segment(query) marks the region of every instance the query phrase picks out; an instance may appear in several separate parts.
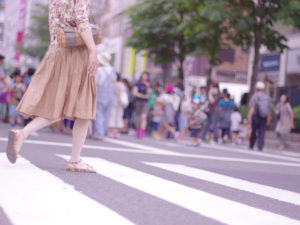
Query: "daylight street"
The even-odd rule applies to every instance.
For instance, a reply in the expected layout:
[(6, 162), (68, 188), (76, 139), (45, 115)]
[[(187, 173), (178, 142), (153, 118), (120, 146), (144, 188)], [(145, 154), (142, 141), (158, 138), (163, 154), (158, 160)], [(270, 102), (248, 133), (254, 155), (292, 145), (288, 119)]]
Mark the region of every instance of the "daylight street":
[(295, 152), (283, 152), (267, 150), (263, 153), (230, 146), (208, 145), (197, 148), (186, 147), (184, 143), (156, 140), (149, 138), (141, 141), (129, 136), (124, 136), (119, 140), (106, 139), (102, 142), (87, 140), (82, 157), (97, 170), (97, 174), (70, 173), (66, 171), (66, 161), (71, 150), (71, 136), (54, 134), (47, 128), (28, 138), (22, 149), (21, 157), (15, 165), (8, 164), (5, 153), (8, 126), (1, 124), (0, 133), (1, 148), (0, 159), (0, 225), (51, 225), (56, 224), (121, 225), (129, 224), (152, 225), (187, 225), (220, 224), (287, 225), (300, 224), (300, 154)]

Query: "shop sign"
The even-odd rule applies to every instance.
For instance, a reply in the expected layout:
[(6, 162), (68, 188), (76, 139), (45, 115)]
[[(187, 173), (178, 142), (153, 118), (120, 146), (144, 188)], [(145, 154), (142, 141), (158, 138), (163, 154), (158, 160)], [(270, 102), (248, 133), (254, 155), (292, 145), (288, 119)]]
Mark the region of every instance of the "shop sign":
[(273, 54), (271, 55), (265, 55), (261, 56), (260, 65), (260, 72), (275, 72), (279, 71), (280, 67), (280, 54)]

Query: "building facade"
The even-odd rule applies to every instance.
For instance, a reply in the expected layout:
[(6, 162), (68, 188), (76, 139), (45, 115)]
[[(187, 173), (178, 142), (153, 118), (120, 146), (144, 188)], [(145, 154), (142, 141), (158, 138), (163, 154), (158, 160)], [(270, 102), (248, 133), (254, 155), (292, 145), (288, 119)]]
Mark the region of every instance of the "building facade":
[(6, 3), (6, 7), (4, 15), (5, 15), (4, 26), (3, 48), (3, 54), (5, 55), (6, 59), (5, 61), (8, 66), (15, 63), (16, 44), (17, 38), (17, 28), (19, 16), (19, 0), (17, 1), (7, 1)]
[[(6, 57), (6, 66), (11, 68), (18, 67), (25, 69), (29, 67), (37, 67), (39, 63), (37, 59), (30, 57), (26, 55), (22, 54), (21, 50), (22, 46), (27, 46), (34, 45), (38, 40), (34, 39), (28, 35), (29, 33), (29, 29), (34, 23), (33, 14), (36, 8), (36, 4), (48, 5), (48, 0), (10, 0), (6, 2), (6, 8), (4, 14), (3, 13), (4, 23), (3, 48), (0, 49)], [(92, 18), (94, 21), (99, 23), (99, 19), (101, 0), (91, 0), (90, 7), (92, 15)], [(1, 12), (0, 10), (0, 48), (1, 46)], [(3, 0), (0, 0), (0, 4)]]
[(33, 17), (32, 19), (34, 9), (36, 4), (46, 4), (49, 2), (46, 0), (17, 0), (13, 1), (6, 1), (5, 19), (4, 24), (3, 52), (6, 57), (6, 66), (11, 68), (16, 67), (24, 67), (28, 64), (34, 64), (31, 66), (36, 66), (38, 62), (32, 59), (28, 59), (25, 55), (22, 55), (21, 49), (24, 44), (27, 45), (31, 42), (36, 41), (26, 35), (30, 27), (34, 22)]
[(114, 0), (103, 0), (101, 7), (101, 26), (103, 34), (103, 43), (99, 47), (99, 51), (105, 51), (109, 52), (112, 56), (113, 65), (117, 71), (121, 73), (123, 77), (130, 80), (134, 80), (138, 79), (142, 71), (146, 70), (148, 64), (147, 59), (145, 52), (137, 53), (134, 49), (125, 46), (126, 39), (130, 33), (130, 27), (128, 24), (128, 18), (125, 14), (125, 11), (131, 6), (135, 5), (137, 0), (128, 0), (124, 1)]
[[(284, 87), (300, 87), (300, 31), (294, 28), (295, 27), (285, 26), (282, 24), (277, 24), (276, 29), (282, 34), (286, 36), (287, 40), (286, 44), (289, 49), (285, 49), (282, 53), (278, 51), (271, 52), (267, 50), (266, 46), (262, 46), (260, 50), (261, 57), (260, 58), (258, 80), (263, 81), (267, 84), (268, 93), (272, 97), (274, 101), (278, 96), (278, 88), (281, 89)], [(252, 71), (253, 60), (254, 56), (254, 52), (253, 47), (250, 54), (250, 59), (248, 73), (248, 84), (250, 87), (250, 82)]]
[(6, 2), (4, 0), (0, 0), (0, 54), (3, 54), (3, 46), (4, 30), (4, 24), (5, 14)]

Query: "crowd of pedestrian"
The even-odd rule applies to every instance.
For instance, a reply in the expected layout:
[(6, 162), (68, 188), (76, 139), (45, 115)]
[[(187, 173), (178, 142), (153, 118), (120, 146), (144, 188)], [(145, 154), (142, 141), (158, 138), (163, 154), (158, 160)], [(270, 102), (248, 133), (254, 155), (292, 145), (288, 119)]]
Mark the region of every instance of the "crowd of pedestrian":
[[(191, 99), (187, 98), (181, 84), (164, 86), (158, 81), (150, 83), (150, 76), (149, 72), (143, 72), (137, 82), (130, 82), (115, 71), (111, 64), (111, 56), (107, 53), (102, 53), (98, 55), (100, 65), (96, 74), (97, 96), (96, 120), (89, 124), (89, 137), (95, 140), (101, 140), (105, 137), (119, 139), (122, 133), (126, 134), (134, 132), (136, 137), (141, 139), (148, 135), (158, 139), (178, 139), (189, 140), (189, 146), (196, 147), (204, 142), (215, 144), (225, 143), (240, 144), (249, 144), (250, 149), (254, 148), (256, 141), (259, 150), (263, 149), (266, 129), (270, 121), (271, 102), (268, 96), (264, 91), (264, 83), (258, 82), (256, 86), (256, 92), (252, 97), (249, 104), (250, 108), (248, 116), (243, 118), (228, 89), (220, 90), (218, 83), (212, 82), (209, 87), (201, 87), (199, 91), (194, 93)], [(10, 76), (6, 76), (1, 66), (0, 67), (0, 120), (9, 122), (12, 127), (26, 124), (30, 119), (20, 115), (16, 112), (16, 108), (26, 90), (35, 71), (30, 69), (22, 75), (18, 68)], [(276, 132), (281, 143), (280, 148), (286, 148), (285, 137), (293, 127), (293, 114), (287, 95), (283, 94), (275, 110), (277, 123)], [(73, 121), (65, 120), (51, 125), (52, 129), (56, 132), (63, 132), (70, 133), (73, 127)], [(0, 66), (3, 62), (4, 57), (0, 56)]]
[(121, 78), (115, 71), (111, 65), (111, 56), (107, 53), (101, 53), (98, 57), (101, 66), (99, 68), (95, 76), (98, 90), (97, 115), (90, 132), (90, 138), (97, 140), (101, 140), (105, 137), (119, 139), (121, 133), (129, 133), (134, 131), (136, 137), (141, 139), (148, 135), (152, 136), (157, 139), (190, 139), (190, 146), (199, 146), (201, 142), (218, 143), (226, 143), (230, 141), (234, 144), (246, 143), (249, 139), (250, 135), (249, 123), (247, 119), (242, 117), (227, 88), (221, 92), (217, 83), (212, 83), (209, 88), (201, 87), (199, 93), (195, 92), (190, 101), (185, 95), (181, 84), (163, 86), (159, 81), (154, 82), (150, 82), (150, 75), (147, 71), (142, 73), (139, 80), (133, 83)]
[(28, 69), (23, 75), (18, 67), (10, 74), (8, 76), (4, 71), (2, 66), (5, 58), (3, 55), (0, 55), (0, 121), (9, 123), (13, 127), (20, 125), (26, 124), (30, 118), (22, 117), (17, 113), (16, 109), (20, 101), (28, 86), (35, 71), (33, 68)]

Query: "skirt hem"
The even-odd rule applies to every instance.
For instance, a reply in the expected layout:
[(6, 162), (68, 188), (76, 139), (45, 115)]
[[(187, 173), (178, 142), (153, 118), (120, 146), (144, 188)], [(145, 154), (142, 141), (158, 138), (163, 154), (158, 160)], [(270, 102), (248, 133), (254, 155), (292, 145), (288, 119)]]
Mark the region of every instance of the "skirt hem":
[(72, 116), (62, 115), (61, 117), (55, 118), (51, 118), (47, 116), (43, 115), (34, 114), (24, 113), (26, 112), (17, 111), (20, 115), (28, 117), (33, 119), (37, 117), (43, 118), (49, 120), (65, 119), (72, 120), (80, 119), (87, 120), (94, 120), (97, 118), (91, 118), (80, 116)]

